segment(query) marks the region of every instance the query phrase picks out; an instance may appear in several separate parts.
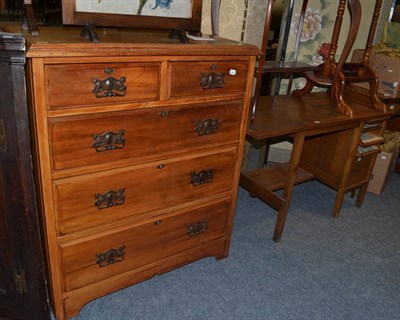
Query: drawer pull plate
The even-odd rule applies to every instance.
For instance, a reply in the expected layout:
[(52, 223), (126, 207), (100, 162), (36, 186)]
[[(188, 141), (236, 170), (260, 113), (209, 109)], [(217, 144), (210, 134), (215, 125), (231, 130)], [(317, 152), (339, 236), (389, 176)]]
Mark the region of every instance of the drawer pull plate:
[(102, 80), (95, 78), (94, 77), (93, 82), (94, 86), (92, 90), (96, 98), (100, 98), (118, 96), (125, 96), (127, 88), (126, 83), (126, 77), (121, 77), (120, 79), (116, 79), (113, 77), (107, 77), (106, 79)]
[(207, 170), (201, 170), (201, 171), (197, 173), (194, 170), (191, 174), (191, 179), (190, 181), (193, 186), (197, 186), (202, 185), (207, 183), (211, 183), (213, 180), (213, 169), (209, 169)]
[(190, 225), (187, 228), (187, 233), (189, 237), (195, 236), (208, 231), (208, 222), (206, 221), (201, 221)]
[(195, 128), (195, 130), (199, 136), (208, 135), (213, 133), (217, 133), (219, 130), (219, 119), (217, 118), (215, 119), (207, 119), (203, 121), (197, 121)]
[(117, 133), (113, 132), (106, 132), (102, 134), (93, 134), (93, 142), (92, 147), (96, 149), (97, 152), (99, 152), (117, 149), (123, 149), (126, 141), (124, 136), (126, 131), (122, 130)]
[(96, 254), (97, 259), (96, 263), (101, 267), (105, 267), (112, 264), (123, 261), (125, 256), (125, 246), (123, 245), (116, 249), (112, 249), (104, 253), (100, 253)]
[[(215, 89), (219, 89), (224, 88), (224, 72), (221, 72), (217, 73), (213, 71), (209, 72), (211, 73), (203, 74), (203, 72), (200, 76), (200, 86), (201, 86), (203, 90)], [(216, 68), (214, 67), (210, 69), (214, 70)]]
[(112, 207), (119, 205), (123, 205), (125, 200), (125, 196), (124, 193), (125, 189), (120, 189), (117, 191), (109, 191), (103, 194), (95, 194), (95, 206), (100, 210)]

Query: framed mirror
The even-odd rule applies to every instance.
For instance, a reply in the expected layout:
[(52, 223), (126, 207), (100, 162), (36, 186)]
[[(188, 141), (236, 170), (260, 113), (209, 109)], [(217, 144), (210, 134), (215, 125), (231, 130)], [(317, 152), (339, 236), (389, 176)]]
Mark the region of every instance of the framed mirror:
[(200, 33), (201, 24), (202, 0), (102, 0), (62, 0), (63, 22), (66, 25), (84, 25), (91, 24), (102, 27), (127, 27), (140, 28), (163, 29), (181, 29), (189, 31), (191, 33)]

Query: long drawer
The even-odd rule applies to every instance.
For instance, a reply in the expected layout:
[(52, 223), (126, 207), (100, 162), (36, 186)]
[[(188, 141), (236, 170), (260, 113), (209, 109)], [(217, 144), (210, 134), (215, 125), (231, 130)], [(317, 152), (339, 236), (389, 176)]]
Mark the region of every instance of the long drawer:
[(239, 139), (240, 122), (242, 111), (242, 101), (235, 101), (193, 105), (180, 107), (168, 107), (149, 109), (139, 109), (130, 111), (93, 115), (75, 116), (49, 119), (52, 153), (52, 165), (54, 171), (116, 161), (127, 161), (128, 158), (131, 163), (139, 162), (141, 156), (149, 160), (161, 157), (163, 153), (190, 148), (197, 148), (213, 143), (232, 141)]
[(51, 64), (45, 66), (45, 76), (47, 107), (53, 109), (64, 107), (92, 105), (108, 103), (134, 102), (141, 101), (154, 101), (159, 99), (160, 63), (153, 63), (137, 62), (135, 63), (114, 63), (70, 64)]
[(229, 207), (229, 201), (224, 201), (213, 205), (178, 214), (172, 214), (167, 217), (149, 221), (121, 231), (84, 242), (61, 246), (61, 257), (64, 279), (64, 290), (69, 291), (97, 282), (152, 263), (174, 255), (202, 244), (225, 236)]
[(170, 83), (169, 97), (172, 98), (195, 96), (230, 94), (236, 93), (239, 94), (244, 94), (246, 85), (248, 70), (248, 65), (247, 61), (236, 61), (215, 61), (199, 62), (189, 61), (183, 62), (181, 61), (169, 63)]
[(153, 212), (174, 206), (179, 205), (231, 190), (233, 186), (233, 179), (237, 152), (236, 148), (208, 154), (187, 156), (162, 162), (124, 168), (58, 180), (54, 182), (55, 199), (59, 234), (64, 234), (74, 231), (113, 222), (123, 218), (139, 219)]

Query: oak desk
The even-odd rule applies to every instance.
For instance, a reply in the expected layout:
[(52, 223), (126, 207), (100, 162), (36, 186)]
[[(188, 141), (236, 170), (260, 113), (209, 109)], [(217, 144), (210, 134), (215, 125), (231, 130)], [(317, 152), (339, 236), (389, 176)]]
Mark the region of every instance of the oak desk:
[[(324, 93), (312, 93), (303, 97), (283, 96), (264, 96), (260, 97), (253, 127), (247, 130), (247, 136), (257, 140), (289, 135), (293, 138), (293, 148), (289, 163), (274, 165), (241, 174), (240, 183), (252, 195), (260, 198), (278, 211), (278, 215), (273, 236), (274, 241), (280, 241), (283, 230), (293, 191), (294, 185), (310, 180), (316, 179), (336, 190), (337, 193), (333, 209), (333, 216), (338, 218), (345, 193), (359, 189), (356, 204), (359, 208), (363, 202), (371, 173), (380, 145), (383, 141), (383, 134), (387, 121), (392, 113), (385, 113), (372, 108), (367, 97), (351, 92), (346, 97), (346, 102), (353, 108), (354, 114), (351, 118), (338, 113), (330, 114), (329, 109), (329, 96)], [(283, 192), (280, 196), (274, 192), (283, 188)]]

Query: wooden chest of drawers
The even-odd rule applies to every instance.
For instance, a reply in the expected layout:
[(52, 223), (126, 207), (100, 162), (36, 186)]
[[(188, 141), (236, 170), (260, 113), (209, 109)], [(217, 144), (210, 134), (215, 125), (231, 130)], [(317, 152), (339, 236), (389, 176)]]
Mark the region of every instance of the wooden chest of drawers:
[(207, 256), (215, 256), (218, 260), (228, 255), (246, 127), (255, 58), (258, 53), (257, 48), (222, 39), (203, 43), (180, 44), (168, 39), (168, 33), (151, 34), (151, 41), (146, 33), (140, 38), (136, 31), (135, 39), (143, 39), (140, 43), (131, 43), (128, 32), (110, 40), (106, 32), (99, 35), (103, 42), (94, 44), (79, 38), (79, 30), (74, 28), (62, 29), (43, 28), (40, 38), (29, 38), (28, 62), (30, 109), (34, 139), (35, 163), (45, 237), (52, 302), (57, 319), (65, 319), (76, 315), (84, 304), (98, 297)]

